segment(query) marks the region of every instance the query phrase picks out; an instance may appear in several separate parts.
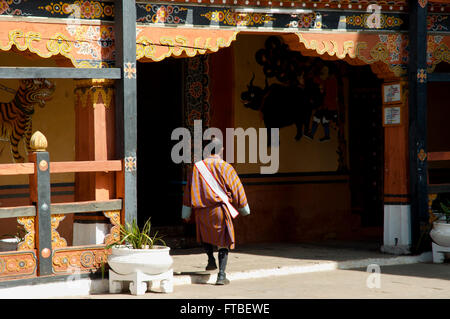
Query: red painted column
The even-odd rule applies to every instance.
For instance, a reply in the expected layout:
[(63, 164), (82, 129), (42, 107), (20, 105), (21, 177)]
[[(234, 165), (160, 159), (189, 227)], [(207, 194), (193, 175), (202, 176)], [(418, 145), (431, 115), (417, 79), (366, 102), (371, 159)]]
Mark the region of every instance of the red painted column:
[[(75, 80), (75, 108), (76, 130), (75, 153), (76, 161), (90, 161), (114, 159), (115, 149), (114, 138), (115, 134), (114, 95), (114, 80), (90, 79), (88, 80)], [(75, 173), (75, 201), (95, 200), (100, 201), (115, 198), (115, 180), (114, 173), (102, 172), (94, 173)], [(74, 221), (74, 245), (80, 244), (101, 243), (102, 237), (100, 229), (107, 233), (110, 221), (101, 213), (75, 214)], [(85, 240), (78, 240), (76, 229), (85, 228), (88, 233), (82, 236)]]

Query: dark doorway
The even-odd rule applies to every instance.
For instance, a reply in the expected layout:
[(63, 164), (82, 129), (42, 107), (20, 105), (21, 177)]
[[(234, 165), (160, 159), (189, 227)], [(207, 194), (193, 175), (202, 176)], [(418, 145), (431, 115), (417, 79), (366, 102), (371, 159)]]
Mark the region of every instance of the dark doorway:
[(182, 85), (183, 59), (167, 59), (159, 62), (137, 64), (137, 125), (138, 131), (137, 146), (137, 185), (138, 223), (141, 227), (150, 216), (152, 225), (157, 226), (175, 225), (181, 223), (180, 217), (182, 201), (182, 165), (171, 162), (171, 150), (176, 141), (171, 141), (171, 134), (174, 129), (182, 126), (182, 112), (183, 108)]
[(352, 212), (360, 214), (362, 227), (378, 227), (383, 225), (383, 213), (384, 209), (383, 202), (384, 146), (384, 132), (382, 124), (382, 118), (381, 81), (374, 75), (369, 66), (349, 67), (349, 146), (350, 180)]

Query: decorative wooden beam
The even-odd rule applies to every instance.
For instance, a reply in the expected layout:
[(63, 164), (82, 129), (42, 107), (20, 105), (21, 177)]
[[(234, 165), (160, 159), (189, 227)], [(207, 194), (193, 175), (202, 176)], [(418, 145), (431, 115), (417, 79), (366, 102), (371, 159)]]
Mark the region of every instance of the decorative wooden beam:
[(429, 152), (428, 155), (428, 161), (450, 161), (450, 152)]
[(50, 169), (50, 173), (57, 173), (80, 172), (105, 172), (120, 171), (122, 168), (122, 162), (119, 160), (100, 160), (96, 161), (81, 161), (59, 162), (52, 162), (52, 165)]
[(32, 163), (17, 163), (15, 164), (0, 164), (0, 176), (9, 175), (22, 175), (33, 174), (34, 172), (34, 164)]
[(430, 194), (448, 193), (450, 192), (450, 184), (431, 184), (429, 185), (428, 186), (428, 190)]
[(121, 79), (116, 82), (116, 150), (117, 154), (116, 158), (123, 159), (125, 167), (123, 176), (116, 183), (124, 185), (119, 187), (124, 193), (116, 196), (123, 196), (124, 204), (124, 213), (122, 215), (125, 221), (130, 222), (134, 219), (137, 219), (137, 174), (136, 161), (137, 139), (137, 114), (136, 51), (136, 0), (115, 0), (115, 34), (116, 56), (116, 67), (122, 68), (123, 75)]
[(79, 202), (63, 203), (59, 203), (51, 204), (51, 214), (64, 214), (77, 213), (98, 212), (118, 210), (122, 210), (122, 200), (118, 199), (113, 200), (101, 201), (89, 201)]
[(428, 81), (431, 82), (450, 82), (450, 73), (432, 73), (428, 74)]
[(0, 218), (5, 218), (24, 217), (31, 217), (36, 216), (36, 207), (31, 205), (27, 206), (11, 207), (6, 207), (0, 208)]
[(0, 78), (7, 79), (37, 78), (58, 78), (81, 79), (99, 78), (110, 79), (121, 79), (121, 68), (82, 68), (60, 67), (0, 67)]
[(409, 52), (408, 79), (409, 83), (409, 166), (411, 205), (411, 228), (412, 244), (416, 246), (420, 237), (421, 226), (428, 222), (428, 201), (427, 168), (427, 57), (427, 1), (409, 0), (409, 7), (410, 11)]

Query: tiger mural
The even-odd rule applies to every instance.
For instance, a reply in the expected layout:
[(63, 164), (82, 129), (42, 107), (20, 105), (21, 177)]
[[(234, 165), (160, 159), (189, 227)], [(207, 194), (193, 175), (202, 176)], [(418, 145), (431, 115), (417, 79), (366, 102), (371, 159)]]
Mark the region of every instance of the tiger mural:
[(15, 163), (22, 163), (26, 160), (19, 152), (18, 147), (20, 140), (23, 139), (28, 153), (30, 151), (30, 140), (32, 132), (32, 116), (35, 110), (35, 106), (37, 103), (40, 107), (44, 107), (46, 102), (51, 99), (55, 89), (54, 83), (46, 79), (22, 79), (13, 99), (7, 103), (0, 103), (0, 139), (5, 140), (9, 142), (12, 155)]

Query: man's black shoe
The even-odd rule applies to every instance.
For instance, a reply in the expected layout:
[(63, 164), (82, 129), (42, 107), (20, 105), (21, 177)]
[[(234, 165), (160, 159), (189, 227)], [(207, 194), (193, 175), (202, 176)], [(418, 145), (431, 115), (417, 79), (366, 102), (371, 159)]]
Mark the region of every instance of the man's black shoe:
[(216, 264), (215, 259), (212, 259), (208, 260), (208, 263), (206, 267), (206, 271), (215, 270), (217, 269), (217, 265)]
[(230, 283), (231, 282), (227, 279), (226, 278), (226, 274), (224, 273), (219, 272), (217, 276), (216, 285), (226, 285)]

